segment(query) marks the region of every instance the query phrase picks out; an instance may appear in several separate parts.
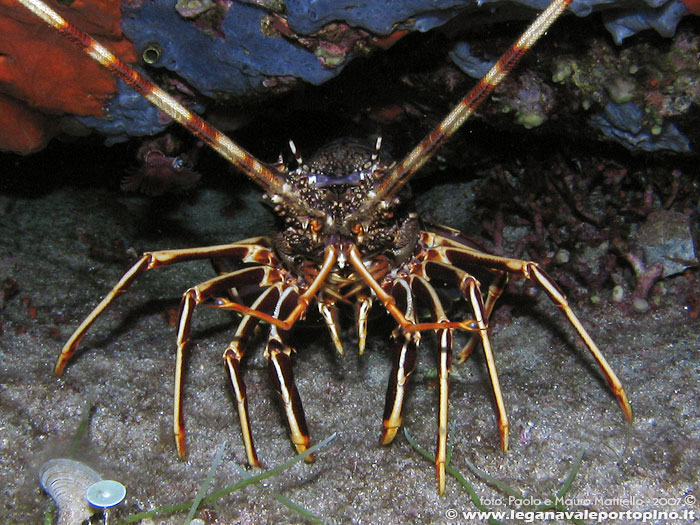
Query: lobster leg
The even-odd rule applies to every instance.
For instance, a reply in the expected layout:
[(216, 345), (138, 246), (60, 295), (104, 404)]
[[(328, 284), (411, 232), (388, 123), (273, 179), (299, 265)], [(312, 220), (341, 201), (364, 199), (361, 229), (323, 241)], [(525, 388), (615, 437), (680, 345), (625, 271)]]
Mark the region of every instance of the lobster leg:
[[(438, 329), (436, 333), (440, 349), (438, 357), (439, 399), (438, 428), (438, 436), (435, 456), (439, 493), (443, 495), (445, 488), (448, 427), (449, 379), (452, 357), (452, 333), (450, 329)], [(442, 304), (435, 290), (425, 278), (415, 275), (411, 275), (411, 290), (429, 306), (435, 321), (440, 322), (447, 320)]]
[[(274, 387), (281, 399), (290, 430), (290, 437), (298, 453), (306, 452), (310, 440), (301, 399), (295, 384), (291, 360), (292, 349), (284, 340), (284, 335), (277, 326), (271, 325), (267, 345), (264, 352), (264, 356), (268, 362), (268, 368)], [(278, 301), (274, 313), (275, 317), (281, 317), (288, 314), (298, 302), (300, 295), (295, 287), (290, 286), (283, 292)], [(307, 461), (313, 461), (313, 456), (307, 456)]]
[(344, 355), (344, 350), (340, 336), (337, 315), (337, 309), (334, 304), (335, 300), (326, 298), (319, 298), (318, 304), (318, 308), (326, 324), (333, 343), (339, 355)]
[[(400, 326), (404, 331), (413, 332), (454, 328), (470, 331), (479, 331), (497, 407), (502, 450), (507, 450), (508, 443), (509, 426), (493, 354), (488, 334), (483, 302), (478, 282), (473, 278), (457, 268), (444, 264), (441, 277), (452, 275), (448, 280), (454, 279), (455, 271), (463, 273), (466, 278), (463, 283), (461, 278), (457, 279), (463, 294), (469, 298), (476, 317), (475, 319), (467, 319), (458, 322), (444, 321), (437, 321), (430, 323), (418, 323), (406, 317), (397, 306), (394, 298), (385, 292), (379, 284), (364, 267), (359, 253), (355, 247), (351, 247), (348, 251), (348, 259), (356, 270), (375, 293), (389, 313), (398, 321)], [(426, 261), (418, 266), (424, 266), (433, 261)]]
[[(182, 390), (184, 363), (186, 348), (189, 342), (194, 311), (197, 306), (211, 299), (216, 299), (218, 294), (225, 294), (231, 288), (254, 284), (264, 287), (269, 286), (279, 281), (278, 276), (267, 267), (251, 267), (219, 276), (187, 290), (183, 295), (181, 303), (177, 337), (177, 347), (174, 389), (174, 432), (178, 454), (183, 460), (185, 456), (185, 432), (184, 417), (182, 405)], [(250, 308), (248, 309), (261, 315), (265, 314)]]
[[(236, 401), (242, 436), (246, 453), (248, 464), (252, 466), (260, 466), (255, 449), (252, 437), (246, 392), (246, 387), (240, 371), (240, 364), (245, 351), (245, 347), (260, 319), (250, 315), (246, 315), (241, 319), (233, 339), (224, 352), (223, 356)], [(266, 289), (254, 302), (251, 307), (256, 310), (268, 313), (272, 312), (279, 297), (279, 286), (274, 286)]]
[[(326, 279), (333, 269), (338, 256), (338, 251), (334, 246), (330, 245), (326, 247), (322, 266), (304, 292), (298, 296), (298, 301), (294, 308), (282, 319), (255, 310), (233, 301), (220, 298), (216, 306), (218, 308), (233, 310), (245, 315), (253, 315), (279, 328), (284, 331), (290, 330), (296, 322), (306, 311), (309, 305), (323, 285)], [(288, 278), (293, 277), (279, 269), (279, 273), (284, 273)]]
[(396, 301), (391, 295), (386, 292), (375, 278), (365, 267), (363, 263), (362, 257), (357, 247), (351, 245), (346, 250), (345, 254), (356, 271), (375, 294), (389, 314), (397, 321), (403, 331), (416, 332), (427, 330), (436, 330), (442, 328), (455, 328), (468, 331), (475, 331), (479, 329), (473, 320), (465, 320), (456, 322), (450, 321), (423, 323), (414, 322), (406, 318), (403, 312), (396, 305)]
[[(221, 275), (192, 288), (183, 294), (178, 330), (174, 396), (174, 431), (178, 453), (182, 459), (185, 454), (185, 432), (182, 405), (182, 385), (184, 356), (190, 333), (192, 316), (196, 306), (208, 300), (215, 299), (214, 307), (231, 310), (269, 322), (272, 326), (270, 338), (265, 354), (270, 362), (276, 387), (283, 398), (293, 440), (298, 449), (308, 443), (308, 435), (300, 400), (294, 385), (289, 356), (292, 350), (284, 345), (278, 348), (274, 340), (282, 340), (278, 329), (289, 330), (304, 313), (310, 302), (316, 294), (333, 266), (338, 255), (333, 247), (328, 247), (322, 268), (303, 294), (299, 294), (294, 286), (293, 301), (286, 300), (293, 288), (289, 287), (279, 300), (276, 308), (272, 315), (232, 301), (224, 297), (230, 289), (253, 285), (265, 287), (284, 282), (285, 272), (268, 266), (256, 266)], [(233, 375), (233, 381), (240, 380), (239, 376)], [(291, 399), (287, 405), (286, 398)]]
[[(503, 292), (509, 280), (509, 274), (505, 272), (499, 272), (496, 280), (489, 285), (486, 301), (484, 305), (484, 314), (486, 321), (490, 317), (496, 302)], [(473, 350), (480, 338), (478, 334), (472, 334), (466, 344), (458, 353), (459, 364), (464, 363)]]
[(563, 313), (587, 347), (592, 356), (598, 365), (610, 388), (616, 397), (621, 408), (627, 420), (632, 422), (633, 414), (624, 387), (596, 344), (585, 329), (569, 305), (566, 297), (549, 275), (534, 262), (495, 256), (465, 247), (461, 248), (456, 248), (444, 246), (438, 246), (428, 250), (427, 258), (443, 261), (447, 264), (459, 267), (478, 264), (494, 271), (500, 271), (521, 276), (534, 282), (547, 294), (550, 299)]
[[(443, 246), (466, 249), (480, 252), (481, 250), (477, 243), (457, 230), (442, 225), (430, 224), (430, 231), (421, 231), (421, 242), (425, 245), (431, 247)], [(496, 274), (496, 276), (489, 286), (484, 307), (484, 314), (486, 319), (490, 318), (493, 309), (497, 301), (505, 289), (509, 281), (510, 276), (506, 271), (488, 270)], [(462, 363), (467, 359), (474, 349), (481, 337), (477, 334), (472, 334), (466, 344), (458, 354), (459, 362)], [(419, 258), (425, 259), (429, 257), (429, 248), (427, 252), (420, 254)]]
[[(402, 412), (405, 390), (408, 380), (415, 367), (417, 348), (421, 340), (420, 332), (410, 332), (402, 330), (399, 325), (391, 335), (394, 342), (394, 360), (387, 390), (383, 422), (384, 428), (380, 444), (386, 445), (392, 442), (402, 422)], [(402, 279), (396, 279), (390, 294), (397, 304), (402, 304), (402, 310), (406, 319), (415, 323), (415, 311), (413, 298), (407, 282)]]
[(366, 347), (367, 328), (369, 313), (372, 307), (373, 301), (371, 297), (365, 296), (360, 299), (357, 304), (356, 321), (356, 327), (358, 339), (358, 347), (359, 355), (363, 355)]
[(457, 286), (464, 296), (470, 303), (475, 316), (475, 320), (483, 349), (484, 355), (498, 413), (499, 429), (501, 440), (501, 449), (508, 450), (509, 426), (508, 419), (493, 352), (488, 334), (487, 318), (478, 281), (463, 270), (447, 264), (435, 261), (424, 261), (413, 270), (430, 281), (435, 280), (444, 281)]
[(266, 238), (260, 237), (237, 243), (199, 248), (167, 250), (144, 253), (141, 257), (120, 279), (112, 289), (83, 321), (64, 346), (55, 366), (55, 373), (60, 376), (77, 348), (82, 338), (93, 323), (114, 300), (119, 295), (125, 291), (140, 274), (148, 270), (188, 261), (216, 258), (229, 258), (243, 262), (266, 264), (277, 264), (277, 260), (268, 243)]

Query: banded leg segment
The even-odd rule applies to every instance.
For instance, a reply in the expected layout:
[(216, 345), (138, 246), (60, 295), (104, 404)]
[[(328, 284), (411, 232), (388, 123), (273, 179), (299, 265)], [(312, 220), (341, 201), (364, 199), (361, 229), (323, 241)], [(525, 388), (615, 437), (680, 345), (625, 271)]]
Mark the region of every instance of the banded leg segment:
[(319, 297), (318, 302), (318, 308), (324, 320), (329, 332), (332, 341), (339, 355), (344, 355), (344, 350), (340, 336), (337, 313), (337, 309), (335, 305), (335, 299), (326, 297)]
[[(417, 349), (421, 339), (420, 331), (411, 332), (405, 331), (398, 325), (391, 335), (394, 342), (394, 359), (391, 373), (387, 389), (383, 423), (384, 428), (380, 444), (387, 445), (391, 443), (401, 425), (403, 404), (408, 380), (415, 367)], [(391, 295), (400, 310), (408, 321), (415, 322), (416, 315), (413, 297), (407, 282), (402, 279), (396, 279), (391, 291)]]
[(358, 349), (359, 355), (363, 355), (366, 347), (367, 330), (369, 314), (373, 304), (373, 299), (369, 296), (361, 297), (356, 304), (356, 327), (358, 339)]
[[(448, 329), (440, 329), (436, 331), (439, 346), (438, 363), (439, 393), (438, 434), (435, 456), (439, 493), (443, 494), (445, 490), (447, 446), (448, 434), (449, 379), (452, 357), (452, 331)], [(447, 321), (447, 317), (437, 293), (427, 280), (417, 275), (411, 275), (411, 289), (416, 296), (420, 298), (430, 309), (434, 320), (438, 322)]]
[[(495, 280), (489, 286), (486, 301), (484, 305), (484, 315), (487, 322), (490, 317), (497, 301), (507, 286), (509, 279), (509, 274), (505, 272), (499, 272)], [(458, 353), (458, 359), (460, 364), (465, 362), (474, 349), (480, 338), (478, 334), (472, 334), (466, 344)]]
[[(273, 385), (280, 397), (289, 427), (291, 440), (299, 454), (308, 449), (310, 439), (302, 404), (294, 379), (291, 357), (292, 349), (284, 340), (286, 334), (273, 324), (270, 329), (267, 345), (264, 352), (264, 356), (268, 362), (268, 368)], [(277, 318), (288, 315), (293, 310), (299, 299), (300, 295), (296, 287), (290, 286), (283, 291), (277, 303), (274, 314)], [(313, 457), (309, 456), (305, 458), (307, 462), (313, 461)]]
[[(241, 361), (245, 352), (245, 348), (260, 320), (259, 318), (247, 314), (241, 319), (233, 339), (224, 352), (223, 356), (236, 401), (238, 415), (248, 464), (255, 467), (260, 466), (252, 437), (245, 384), (241, 374)], [(280, 295), (280, 286), (266, 288), (254, 302), (251, 307), (256, 310), (267, 313), (273, 313)]]
[[(183, 295), (181, 303), (176, 343), (177, 347), (174, 389), (174, 412), (173, 427), (178, 455), (184, 459), (185, 455), (185, 435), (184, 414), (182, 406), (182, 389), (186, 349), (189, 342), (194, 311), (197, 306), (221, 295), (226, 295), (231, 288), (253, 285), (268, 287), (280, 282), (281, 278), (279, 272), (271, 268), (259, 266), (247, 268), (232, 273), (219, 276), (187, 290)], [(266, 312), (258, 312), (254, 307), (248, 309), (263, 315)]]
[(115, 299), (119, 295), (125, 291), (141, 273), (149, 270), (183, 262), (214, 258), (228, 258), (243, 262), (248, 262), (262, 264), (278, 264), (277, 259), (272, 251), (266, 238), (261, 237), (237, 243), (199, 248), (157, 251), (144, 253), (141, 257), (120, 279), (111, 290), (83, 321), (65, 344), (55, 366), (55, 374), (61, 375), (84, 335), (94, 322)]
[(509, 424), (503, 396), (498, 375), (495, 359), (488, 334), (487, 317), (479, 282), (465, 271), (451, 265), (434, 261), (426, 261), (415, 267), (413, 271), (431, 281), (442, 281), (457, 287), (469, 302), (475, 317), (474, 322), (477, 326), (482, 346), (498, 414), (498, 423), (502, 450), (508, 450)]

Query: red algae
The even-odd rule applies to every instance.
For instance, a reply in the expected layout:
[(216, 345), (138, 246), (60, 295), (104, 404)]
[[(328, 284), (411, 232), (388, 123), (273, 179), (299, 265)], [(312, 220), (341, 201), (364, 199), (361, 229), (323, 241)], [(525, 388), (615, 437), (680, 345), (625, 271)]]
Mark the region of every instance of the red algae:
[(681, 0), (686, 7), (690, 13), (698, 15), (700, 15), (700, 0)]
[[(0, 103), (3, 109), (0, 113), (0, 150), (13, 151), (24, 154), (41, 149), (56, 132), (58, 116), (66, 114), (102, 116), (104, 102), (116, 92), (116, 83), (111, 74), (93, 61), (71, 42), (12, 0), (0, 0), (0, 95), (4, 95)], [(122, 34), (120, 27), (121, 2), (113, 0), (75, 0), (69, 9), (53, 6), (78, 27), (94, 36), (124, 61), (134, 62), (137, 57), (132, 45)]]

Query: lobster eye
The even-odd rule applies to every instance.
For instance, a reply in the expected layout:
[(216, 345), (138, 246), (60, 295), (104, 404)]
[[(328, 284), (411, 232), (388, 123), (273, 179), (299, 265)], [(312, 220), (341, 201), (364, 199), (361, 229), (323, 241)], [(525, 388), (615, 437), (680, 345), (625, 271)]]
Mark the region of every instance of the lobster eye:
[(157, 63), (161, 57), (162, 53), (162, 50), (159, 44), (155, 42), (150, 42), (146, 44), (141, 53), (143, 61), (147, 64), (151, 65)]

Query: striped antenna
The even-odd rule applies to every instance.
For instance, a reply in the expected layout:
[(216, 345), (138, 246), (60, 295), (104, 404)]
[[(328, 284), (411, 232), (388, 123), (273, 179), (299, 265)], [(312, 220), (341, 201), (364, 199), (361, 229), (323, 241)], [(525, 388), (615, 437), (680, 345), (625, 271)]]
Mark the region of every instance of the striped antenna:
[(434, 155), (437, 149), (459, 129), (506, 76), (522, 57), (548, 29), (551, 25), (569, 6), (572, 0), (553, 0), (551, 4), (543, 11), (518, 39), (500, 58), (479, 82), (439, 124), (402, 160), (392, 168), (376, 188), (376, 197), (369, 199), (358, 213), (360, 214), (373, 207), (379, 202), (391, 199), (428, 160)]
[(98, 42), (72, 25), (41, 0), (16, 0), (61, 34), (67, 36), (89, 56), (132, 87), (150, 102), (205, 142), (232, 164), (237, 167), (267, 192), (285, 195), (284, 178), (281, 173), (259, 160), (184, 106), (166, 92), (118, 58)]

